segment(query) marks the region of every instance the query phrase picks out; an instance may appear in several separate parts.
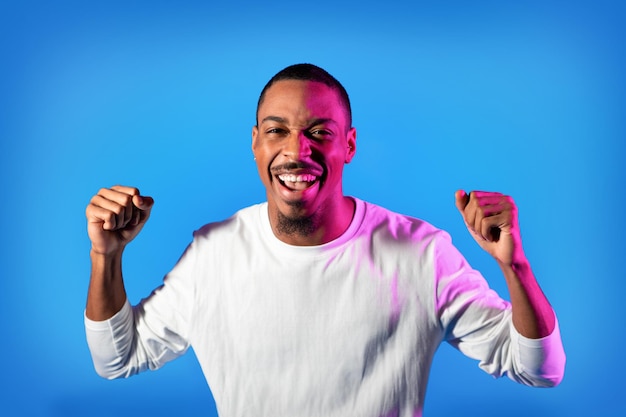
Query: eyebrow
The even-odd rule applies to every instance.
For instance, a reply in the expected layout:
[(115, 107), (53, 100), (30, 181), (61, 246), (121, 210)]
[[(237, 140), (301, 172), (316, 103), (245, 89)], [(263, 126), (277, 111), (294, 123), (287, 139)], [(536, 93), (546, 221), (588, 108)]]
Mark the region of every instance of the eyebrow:
[(315, 119), (308, 125), (310, 126), (314, 126), (322, 124), (333, 124), (337, 125), (337, 123), (334, 119), (330, 118), (317, 118), (319, 119)]
[(278, 116), (267, 116), (262, 120), (260, 124), (262, 124), (268, 121), (272, 121), (280, 123), (286, 123), (286, 119), (283, 118)]
[[(326, 124), (328, 123), (337, 124), (337, 123), (334, 119), (330, 118), (319, 118), (317, 119), (313, 119), (310, 123), (309, 121), (308, 126), (315, 126), (321, 124)], [(260, 124), (262, 124), (268, 121), (273, 121), (279, 123), (287, 123), (287, 119), (277, 116), (267, 116), (262, 120)]]

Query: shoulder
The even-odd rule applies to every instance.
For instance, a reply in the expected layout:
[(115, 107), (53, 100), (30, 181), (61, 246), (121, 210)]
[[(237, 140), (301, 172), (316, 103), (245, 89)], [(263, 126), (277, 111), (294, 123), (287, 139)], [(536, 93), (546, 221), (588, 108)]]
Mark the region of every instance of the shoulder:
[(363, 201), (364, 210), (363, 221), (363, 228), (375, 235), (385, 235), (394, 240), (399, 241), (404, 241), (421, 242), (440, 238), (449, 239), (447, 232), (420, 218), (409, 215), (398, 213), (373, 203)]
[(194, 241), (204, 241), (220, 237), (227, 237), (240, 236), (254, 233), (261, 229), (260, 226), (261, 213), (266, 209), (266, 203), (259, 203), (239, 210), (230, 217), (221, 221), (211, 222), (204, 225), (193, 233)]

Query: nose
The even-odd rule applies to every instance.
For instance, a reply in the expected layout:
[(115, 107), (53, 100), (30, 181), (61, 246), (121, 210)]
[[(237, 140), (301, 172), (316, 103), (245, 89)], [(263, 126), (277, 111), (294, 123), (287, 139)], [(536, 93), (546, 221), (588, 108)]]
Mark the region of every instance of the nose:
[(290, 133), (286, 139), (285, 146), (284, 144), (283, 151), (284, 155), (292, 159), (297, 160), (301, 160), (311, 155), (310, 141), (307, 137), (304, 132), (299, 131)]

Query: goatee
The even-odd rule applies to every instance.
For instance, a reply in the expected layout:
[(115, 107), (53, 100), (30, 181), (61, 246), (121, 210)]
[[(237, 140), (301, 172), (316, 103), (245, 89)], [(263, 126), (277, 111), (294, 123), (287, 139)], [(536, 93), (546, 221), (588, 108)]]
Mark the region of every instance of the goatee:
[(285, 215), (279, 211), (277, 218), (277, 231), (282, 234), (289, 235), (297, 235), (305, 237), (311, 235), (316, 229), (316, 218), (315, 214), (310, 216), (304, 216), (290, 217)]

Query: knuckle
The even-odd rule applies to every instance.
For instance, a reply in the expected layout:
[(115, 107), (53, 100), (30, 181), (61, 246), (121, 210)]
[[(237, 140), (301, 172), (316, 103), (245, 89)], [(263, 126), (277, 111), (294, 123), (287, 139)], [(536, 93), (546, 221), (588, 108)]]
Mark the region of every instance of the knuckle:
[(93, 197), (87, 206), (86, 205), (85, 213), (87, 217), (93, 217), (97, 215), (97, 211), (99, 210), (99, 207), (96, 201), (98, 197)]
[(124, 214), (125, 210), (124, 206), (118, 205), (116, 205), (116, 206), (110, 209), (109, 213), (113, 216), (119, 216), (123, 214)]
[(111, 224), (115, 225), (117, 217), (116, 216), (113, 212), (109, 211), (106, 211), (101, 217), (105, 224)]

